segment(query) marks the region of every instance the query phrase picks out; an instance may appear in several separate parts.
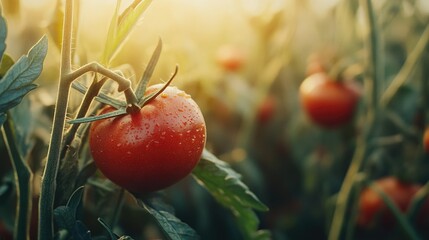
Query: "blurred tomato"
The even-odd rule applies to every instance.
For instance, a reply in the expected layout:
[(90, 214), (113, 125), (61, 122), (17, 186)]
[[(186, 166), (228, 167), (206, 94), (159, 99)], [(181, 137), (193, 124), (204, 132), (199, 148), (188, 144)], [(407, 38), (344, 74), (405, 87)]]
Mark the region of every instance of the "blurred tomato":
[(323, 127), (330, 128), (335, 128), (347, 123), (352, 119), (357, 103), (360, 94), (356, 91), (356, 87), (351, 84), (341, 81), (335, 81), (326, 74), (324, 73), (316, 73), (306, 78), (302, 83), (299, 90), (301, 103), (305, 111), (313, 122)]
[(220, 47), (217, 52), (216, 58), (217, 62), (224, 70), (231, 71), (238, 71), (243, 65), (245, 61), (245, 57), (244, 54), (238, 47), (230, 45), (227, 45)]
[[(370, 228), (376, 226), (380, 226), (384, 228), (390, 228), (394, 226), (396, 222), (394, 215), (384, 202), (377, 192), (367, 186), (361, 193), (359, 199), (359, 213), (357, 221), (358, 225), (365, 228)], [(375, 181), (374, 184), (388, 196), (398, 208), (401, 212), (405, 213), (409, 209), (412, 199), (422, 186), (418, 184), (414, 184), (402, 181), (395, 177), (387, 177)], [(424, 219), (425, 214), (427, 216), (429, 212), (429, 202), (426, 200), (425, 204), (421, 208), (418, 215), (419, 224), (423, 224), (428, 221)]]
[(258, 107), (257, 112), (257, 121), (261, 124), (265, 124), (269, 122), (273, 117), (275, 113), (276, 107), (276, 98), (273, 96), (270, 95), (266, 97)]

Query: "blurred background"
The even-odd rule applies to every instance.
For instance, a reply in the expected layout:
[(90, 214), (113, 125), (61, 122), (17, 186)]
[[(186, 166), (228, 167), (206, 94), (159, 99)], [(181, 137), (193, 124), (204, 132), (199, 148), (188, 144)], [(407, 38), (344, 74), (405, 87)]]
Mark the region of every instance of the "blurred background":
[[(159, 0), (153, 2), (110, 66), (124, 70), (126, 76), (136, 82), (142, 74), (160, 37), (164, 45), (151, 84), (166, 81), (178, 63), (179, 72), (173, 84), (190, 93), (201, 108), (207, 123), (207, 148), (242, 174), (243, 180), (271, 210), (265, 213), (258, 213), (261, 223), (260, 228), (272, 230), (273, 239), (327, 239), (336, 194), (340, 188), (356, 147), (356, 136), (364, 130), (365, 99), (360, 100), (353, 120), (345, 126), (333, 129), (327, 129), (316, 124), (306, 115), (300, 103), (299, 86), (306, 77), (318, 72), (331, 72), (341, 66), (343, 79), (352, 79), (364, 92), (363, 82), (368, 56), (367, 41), (369, 30), (359, 1), (342, 0), (220, 0), (214, 1), (192, 0), (181, 1)], [(29, 148), (33, 170), (40, 175), (41, 159), (45, 156), (51, 125), (52, 112), (58, 81), (59, 51), (58, 44), (58, 11), (54, 0), (21, 0), (18, 9), (14, 0), (2, 0), (4, 14), (8, 22), (7, 53), (15, 60), (27, 51), (42, 35), (47, 34), (50, 40), (48, 55), (42, 75), (37, 82), (40, 87), (29, 95), (29, 107), (33, 119), (23, 131), (33, 139)], [(424, 94), (419, 85), (428, 78), (427, 67), (429, 53), (426, 49), (421, 61), (417, 64), (393, 109), (402, 118), (401, 127), (384, 122), (380, 128), (386, 144), (377, 145), (368, 157), (363, 171), (371, 181), (388, 176), (401, 176), (416, 184), (424, 185), (429, 179), (429, 162), (421, 142), (426, 120), (425, 113)], [(387, 86), (400, 70), (416, 45), (429, 21), (429, 0), (382, 0), (373, 2), (381, 42), (384, 65), (384, 77), (382, 85)], [(190, 177), (165, 191), (168, 202), (174, 206), (178, 217), (191, 226), (205, 239), (242, 239), (231, 214), (223, 208)], [(114, 0), (80, 1), (78, 34), (75, 47), (75, 66), (100, 59), (111, 18), (116, 4)], [(132, 201), (126, 205), (117, 230), (137, 237), (143, 234), (141, 228), (144, 218)], [(3, 146), (0, 150), (0, 179), (5, 183), (12, 177), (7, 155)], [(357, 229), (355, 239), (376, 239), (382, 236), (378, 230)], [(95, 206), (85, 220), (90, 226), (103, 211)], [(80, 95), (74, 91), (70, 99), (70, 113), (79, 105)], [(10, 228), (10, 223), (5, 212), (1, 212), (0, 217)], [(133, 2), (123, 0), (124, 7)], [(145, 231), (151, 231), (150, 225)]]

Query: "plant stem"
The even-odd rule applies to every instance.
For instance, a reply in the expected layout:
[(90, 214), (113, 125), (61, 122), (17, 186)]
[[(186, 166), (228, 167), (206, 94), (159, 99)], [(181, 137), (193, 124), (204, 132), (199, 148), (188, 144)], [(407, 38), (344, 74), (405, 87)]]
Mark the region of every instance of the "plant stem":
[(72, 15), (73, 5), (71, 0), (66, 0), (62, 44), (61, 57), (60, 80), (54, 115), (53, 126), (48, 152), (46, 165), (44, 171), (41, 187), (41, 193), (39, 207), (39, 228), (38, 237), (39, 239), (48, 240), (53, 239), (53, 216), (54, 200), (56, 188), (56, 177), (58, 171), (63, 134), (67, 107), (71, 81), (65, 78), (71, 72), (71, 48), (73, 13)]
[(9, 117), (8, 119), (4, 124), (2, 130), (2, 135), (11, 160), (12, 165), (14, 172), (15, 181), (17, 190), (18, 199), (18, 203), (16, 211), (16, 216), (14, 234), (14, 239), (19, 240), (24, 240), (29, 239), (29, 224), (32, 206), (32, 191), (31, 187), (32, 177), (32, 173), (28, 165), (22, 157), (20, 153), (14, 140), (14, 136), (12, 128), (12, 124)]
[(422, 35), (413, 50), (407, 58), (403, 66), (392, 82), (386, 90), (382, 96), (381, 101), (381, 105), (385, 108), (400, 88), (405, 83), (412, 72), (417, 63), (425, 51), (425, 49), (429, 41), (429, 26), (428, 24)]
[(398, 221), (400, 226), (408, 238), (408, 239), (415, 240), (421, 239), (420, 238), (409, 222), (404, 214), (400, 211), (396, 205), (388, 195), (386, 195), (382, 189), (375, 184), (369, 184), (371, 185), (369, 187), (373, 190), (381, 197), (383, 201), (391, 211), (395, 217)]
[[(85, 116), (89, 108), (94, 97), (97, 96), (101, 88), (107, 79), (108, 78), (104, 78), (99, 81), (94, 80), (90, 86), (85, 94), (76, 116), (76, 118), (81, 118)], [(77, 123), (72, 125), (66, 134), (64, 141), (64, 145), (62, 149), (61, 155), (61, 159), (64, 157), (68, 147), (72, 141), (80, 125), (80, 124)]]
[(378, 101), (380, 92), (379, 91), (379, 84), (383, 79), (383, 68), (381, 59), (379, 38), (378, 35), (378, 29), (375, 20), (373, 8), (370, 0), (362, 0), (361, 3), (366, 12), (367, 18), (367, 23), (370, 30), (368, 45), (368, 49), (370, 54), (367, 69), (367, 76), (365, 79), (365, 88), (367, 100), (367, 110), (365, 118), (365, 125), (366, 127), (362, 133), (358, 136), (356, 149), (349, 168), (346, 175), (337, 198), (336, 206), (329, 233), (328, 240), (334, 240), (341, 239), (341, 235), (346, 214), (348, 208), (351, 195), (356, 176), (359, 172), (369, 150), (368, 144), (375, 134), (375, 127), (379, 117), (379, 106)]

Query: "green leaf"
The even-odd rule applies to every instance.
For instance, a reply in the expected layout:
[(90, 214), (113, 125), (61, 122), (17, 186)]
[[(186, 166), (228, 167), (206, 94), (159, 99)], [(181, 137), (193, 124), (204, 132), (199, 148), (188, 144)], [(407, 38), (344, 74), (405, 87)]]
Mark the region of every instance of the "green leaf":
[(113, 17), (110, 25), (105, 48), (102, 59), (102, 63), (108, 64), (118, 51), (133, 28), (136, 24), (140, 17), (145, 11), (153, 0), (136, 0), (118, 17), (118, 11), (121, 1), (118, 1), (118, 5)]
[(237, 223), (246, 239), (269, 239), (269, 232), (265, 231), (258, 231), (259, 220), (254, 211), (252, 210), (267, 211), (268, 207), (261, 202), (249, 189), (241, 180), (241, 176), (236, 172), (226, 163), (220, 160), (208, 151), (204, 150), (201, 160), (193, 171), (193, 175), (197, 182), (206, 187), (208, 191), (212, 194), (217, 201), (224, 206), (232, 211)]
[[(1, 59), (3, 55), (6, 48), (6, 44), (5, 42), (7, 34), (7, 27), (6, 22), (3, 16), (0, 15), (0, 59)], [(1, 11), (1, 7), (0, 9)]]
[(119, 116), (127, 114), (126, 109), (124, 108), (122, 108), (115, 111), (109, 112), (105, 114), (94, 116), (82, 118), (75, 119), (70, 121), (68, 121), (68, 123), (73, 124), (79, 123), (83, 123), (95, 121), (105, 119)]
[(201, 239), (194, 230), (171, 213), (167, 211), (165, 207), (163, 207), (160, 209), (155, 209), (154, 205), (150, 206), (146, 203), (139, 199), (137, 202), (143, 208), (154, 217), (157, 223), (168, 239), (173, 240), (180, 240), (185, 239), (189, 240), (196, 239)]
[(0, 70), (0, 78), (4, 76), (9, 69), (13, 66), (14, 62), (12, 58), (9, 55), (5, 54), (4, 53), (2, 60), (1, 59)]
[(163, 40), (159, 39), (158, 43), (145, 70), (143, 75), (137, 86), (136, 91), (136, 96), (139, 101), (144, 95), (147, 85), (149, 81), (152, 76), (154, 69), (157, 63), (161, 53), (162, 47), (162, 41)]
[(34, 89), (36, 85), (35, 86), (32, 82), (38, 78), (43, 68), (43, 62), (47, 52), (47, 38), (43, 37), (29, 52), (27, 56), (22, 56), (6, 73), (4, 77), (0, 81), (0, 112), (4, 112), (20, 103), (25, 94)]

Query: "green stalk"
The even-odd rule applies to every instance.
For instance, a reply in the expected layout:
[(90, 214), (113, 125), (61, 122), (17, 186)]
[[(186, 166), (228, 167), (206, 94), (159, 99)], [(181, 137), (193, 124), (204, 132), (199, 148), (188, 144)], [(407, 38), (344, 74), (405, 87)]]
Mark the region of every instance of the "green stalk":
[(56, 188), (56, 178), (58, 170), (60, 157), (61, 147), (65, 122), (66, 113), (71, 82), (72, 81), (64, 78), (71, 72), (71, 41), (73, 14), (72, 16), (73, 5), (71, 0), (66, 0), (64, 21), (61, 54), (61, 64), (58, 94), (56, 102), (56, 106), (54, 114), (53, 127), (48, 151), (47, 160), (42, 180), (39, 208), (39, 226), (38, 239), (48, 240), (53, 239), (53, 235), (54, 231), (53, 226), (53, 220), (54, 200)]
[(394, 96), (401, 86), (405, 84), (423, 54), (429, 41), (429, 24), (428, 24), (418, 42), (413, 50), (407, 58), (403, 66), (399, 72), (392, 81), (392, 82), (386, 90), (382, 96), (381, 101), (381, 105), (385, 108)]
[(379, 106), (378, 101), (380, 93), (379, 90), (379, 84), (383, 79), (383, 64), (380, 51), (381, 51), (374, 11), (372, 5), (371, 0), (361, 0), (361, 4), (366, 12), (367, 18), (367, 24), (370, 30), (370, 34), (368, 44), (369, 53), (370, 53), (367, 69), (367, 76), (365, 79), (365, 90), (367, 102), (367, 112), (365, 117), (366, 129), (358, 136), (356, 149), (349, 168), (347, 172), (343, 183), (339, 192), (328, 238), (330, 240), (336, 240), (341, 238), (343, 227), (345, 223), (347, 210), (351, 200), (350, 198), (357, 174), (358, 174), (364, 162), (366, 156), (369, 150), (368, 141), (374, 137), (375, 127), (379, 117)]
[(18, 149), (15, 141), (12, 126), (12, 124), (9, 117), (8, 119), (4, 124), (2, 130), (2, 135), (9, 155), (11, 159), (12, 167), (13, 167), (16, 186), (18, 198), (18, 203), (16, 211), (16, 215), (14, 233), (14, 239), (19, 240), (24, 240), (29, 239), (29, 225), (31, 213), (32, 205), (32, 191), (31, 187), (32, 177), (32, 173), (28, 165), (22, 157)]

